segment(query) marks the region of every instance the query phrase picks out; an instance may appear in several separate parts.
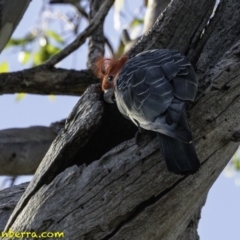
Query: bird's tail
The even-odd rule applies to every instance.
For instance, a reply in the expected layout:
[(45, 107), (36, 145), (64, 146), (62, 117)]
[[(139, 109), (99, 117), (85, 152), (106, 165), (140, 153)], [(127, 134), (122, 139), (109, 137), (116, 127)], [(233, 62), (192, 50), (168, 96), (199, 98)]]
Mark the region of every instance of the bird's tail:
[(192, 174), (198, 171), (200, 164), (199, 160), (196, 154), (195, 148), (193, 144), (194, 143), (189, 144), (159, 133), (157, 133), (159, 140), (160, 144), (160, 148), (166, 163), (168, 170), (176, 174)]

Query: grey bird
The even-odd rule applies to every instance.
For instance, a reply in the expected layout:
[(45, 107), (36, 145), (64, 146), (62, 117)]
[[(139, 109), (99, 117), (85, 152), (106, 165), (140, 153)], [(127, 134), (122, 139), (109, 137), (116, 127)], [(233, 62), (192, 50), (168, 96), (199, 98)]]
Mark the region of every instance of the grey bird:
[(198, 171), (200, 164), (199, 160), (196, 154), (195, 147), (192, 141), (192, 134), (188, 122), (186, 112), (186, 107), (188, 102), (193, 102), (197, 92), (197, 81), (195, 72), (191, 64), (183, 54), (176, 50), (163, 49), (159, 50), (150, 50), (141, 53), (132, 58), (125, 56), (118, 60), (104, 59), (100, 59), (96, 65), (96, 72), (98, 76), (102, 78), (102, 89), (104, 92), (104, 99), (108, 102), (112, 103), (116, 101), (119, 111), (127, 118), (140, 128), (156, 132), (160, 143), (160, 148), (166, 163), (168, 170), (176, 174), (192, 174)]

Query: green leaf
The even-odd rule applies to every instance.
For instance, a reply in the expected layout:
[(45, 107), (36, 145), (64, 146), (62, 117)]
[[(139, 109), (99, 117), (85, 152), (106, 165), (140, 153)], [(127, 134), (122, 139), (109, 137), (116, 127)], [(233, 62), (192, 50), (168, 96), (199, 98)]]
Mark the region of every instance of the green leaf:
[(22, 46), (27, 44), (30, 43), (36, 39), (36, 36), (30, 33), (30, 34), (27, 35), (23, 38), (11, 38), (8, 42), (7, 46), (5, 48), (18, 46)]
[(50, 55), (48, 51), (48, 43), (46, 46), (42, 47), (40, 47), (39, 51), (35, 53), (34, 54), (33, 58), (34, 66), (39, 65), (43, 63), (47, 60), (49, 59)]
[(48, 30), (46, 33), (49, 37), (53, 39), (59, 43), (64, 44), (65, 42), (61, 36), (62, 35), (60, 35), (54, 31), (52, 30)]
[(235, 160), (234, 163), (235, 169), (239, 171), (240, 169), (240, 161), (239, 160)]
[(235, 168), (235, 170), (239, 171), (240, 169), (240, 159), (238, 153), (239, 150), (237, 150), (233, 156), (232, 158), (232, 162)]
[(38, 52), (34, 53), (33, 60), (35, 66), (38, 65), (39, 65), (45, 62), (49, 57), (49, 55), (45, 48), (45, 47), (41, 48), (40, 49)]
[(17, 94), (16, 95), (16, 96), (15, 100), (19, 102), (20, 101), (24, 98), (25, 98), (26, 94), (27, 93), (19, 93)]
[(1, 63), (0, 66), (0, 73), (10, 72), (9, 71), (9, 66), (8, 62), (5, 61)]
[(34, 66), (38, 65), (42, 63), (41, 59), (41, 55), (40, 51), (35, 53), (34, 52), (33, 59)]
[(55, 54), (59, 52), (61, 49), (50, 44), (48, 44), (47, 49), (48, 52), (50, 56)]
[(21, 51), (18, 56), (18, 59), (21, 64), (26, 64), (29, 60), (31, 56), (31, 52), (25, 51)]
[(142, 25), (144, 23), (143, 19), (136, 19), (138, 18), (134, 19), (130, 24), (130, 27), (135, 27), (139, 25)]
[(41, 64), (48, 60), (51, 56), (59, 52), (61, 49), (50, 44), (49, 45), (49, 41), (46, 42), (48, 43), (44, 46), (40, 46), (40, 48), (38, 52), (34, 53), (33, 58), (34, 66)]
[(17, 46), (26, 44), (26, 42), (27, 42), (25, 38), (20, 39), (16, 39), (12, 38), (13, 39), (10, 39), (6, 47)]
[(56, 96), (51, 94), (51, 95), (48, 96), (49, 100), (52, 101), (52, 102), (56, 100)]

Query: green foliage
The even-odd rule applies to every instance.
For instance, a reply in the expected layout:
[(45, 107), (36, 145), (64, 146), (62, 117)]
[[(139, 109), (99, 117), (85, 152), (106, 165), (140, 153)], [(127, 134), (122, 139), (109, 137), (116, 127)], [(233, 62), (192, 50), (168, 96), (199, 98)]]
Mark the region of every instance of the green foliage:
[(48, 30), (47, 32), (46, 30), (46, 35), (50, 38), (54, 39), (55, 41), (61, 44), (64, 44), (65, 42), (61, 36), (59, 34), (52, 30)]
[(9, 64), (5, 61), (1, 63), (0, 66), (0, 73), (10, 72), (9, 71)]
[(36, 66), (45, 62), (46, 61), (53, 55), (60, 51), (64, 44), (65, 44), (65, 40), (61, 37), (61, 35), (56, 32), (52, 30), (47, 30), (43, 32), (38, 32), (27, 34), (25, 37), (21, 38), (14, 38), (10, 39), (6, 47), (7, 48), (17, 48), (15, 47), (21, 48), (18, 59), (21, 64), (25, 65), (29, 62), (31, 66)]
[(224, 174), (226, 177), (233, 178), (236, 185), (236, 186), (240, 186), (240, 180), (239, 182), (240, 176), (240, 147), (239, 147), (231, 159), (229, 163), (224, 170)]
[(26, 93), (19, 93), (17, 94), (16, 95), (15, 101), (16, 100), (18, 102), (22, 100), (22, 99), (26, 97)]
[(31, 34), (27, 34), (24, 38), (11, 38), (8, 43), (6, 47), (7, 48), (12, 47), (16, 47), (18, 46), (23, 47), (28, 44), (34, 41), (35, 39), (36, 41), (36, 36), (34, 34), (30, 33)]
[(46, 61), (53, 55), (60, 51), (61, 49), (51, 44), (47, 41), (46, 45), (44, 46), (40, 46), (39, 50), (33, 54), (33, 65), (36, 66), (45, 62)]
[(238, 155), (238, 151), (237, 151), (232, 158), (232, 162), (235, 169), (235, 170), (240, 171), (240, 159)]
[(20, 63), (24, 65), (28, 63), (27, 62), (30, 60), (31, 54), (31, 52), (27, 51), (23, 51), (19, 53), (19, 58), (18, 59)]
[(52, 94), (48, 96), (49, 100), (52, 102), (56, 100), (56, 95), (52, 95)]
[(145, 20), (141, 19), (135, 18), (135, 20), (134, 18), (130, 24), (130, 26), (131, 28), (136, 27), (140, 25), (143, 25), (144, 21)]

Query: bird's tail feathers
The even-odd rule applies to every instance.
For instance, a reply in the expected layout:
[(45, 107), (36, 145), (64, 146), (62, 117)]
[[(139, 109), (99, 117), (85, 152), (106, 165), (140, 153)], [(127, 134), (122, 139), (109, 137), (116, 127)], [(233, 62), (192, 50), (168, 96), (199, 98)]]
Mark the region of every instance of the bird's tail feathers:
[(194, 143), (188, 144), (168, 136), (161, 134), (157, 133), (160, 144), (160, 148), (166, 163), (168, 170), (176, 174), (192, 174), (198, 171), (200, 164), (199, 160), (196, 154), (195, 148), (193, 144)]
[(185, 109), (183, 110), (178, 122), (178, 126), (174, 131), (170, 131), (170, 134), (165, 134), (171, 137), (175, 138), (186, 143), (191, 143), (192, 141), (192, 135), (188, 121)]

